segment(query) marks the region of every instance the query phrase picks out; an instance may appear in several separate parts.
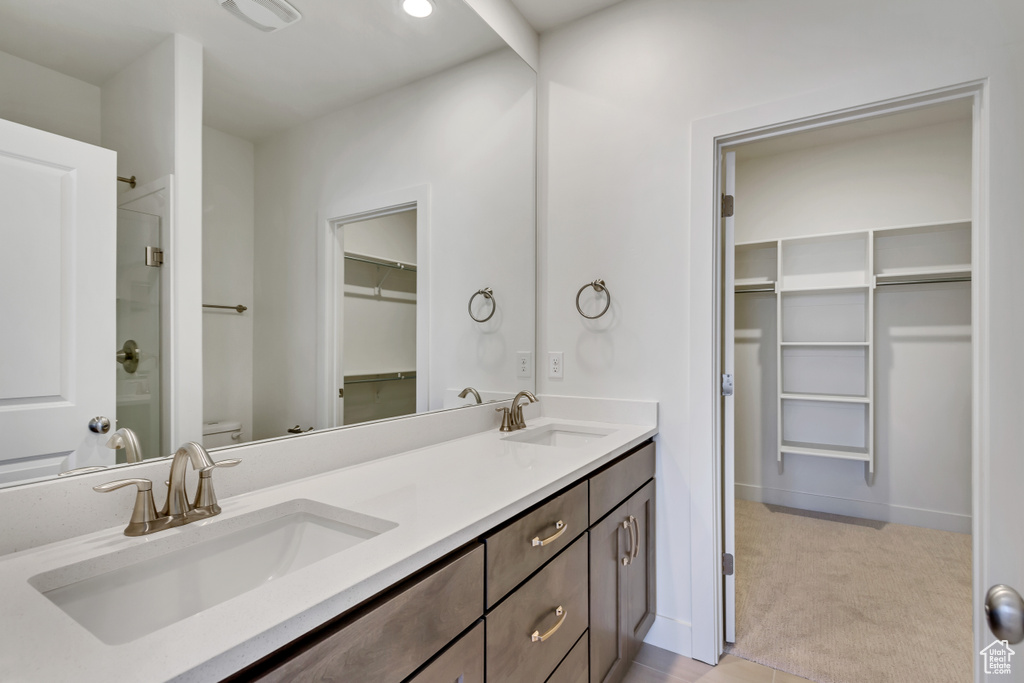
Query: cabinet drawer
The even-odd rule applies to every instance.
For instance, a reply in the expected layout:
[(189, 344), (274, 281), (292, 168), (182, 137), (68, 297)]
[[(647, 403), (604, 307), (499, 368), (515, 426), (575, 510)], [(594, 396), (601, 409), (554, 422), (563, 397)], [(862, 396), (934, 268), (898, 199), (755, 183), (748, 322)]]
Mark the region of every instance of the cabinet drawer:
[(438, 658), (407, 683), (484, 683), (484, 623), (481, 619), (472, 630), (463, 636)]
[(588, 526), (587, 521), (587, 482), (582, 482), (485, 539), (486, 550), (487, 606), (492, 607), (512, 589), (564, 548)]
[(588, 655), (588, 632), (583, 635), (548, 680), (547, 683), (587, 683), (589, 678)]
[(479, 545), (422, 578), (373, 604), (352, 618), (342, 621), (340, 628), (327, 628), (295, 643), (296, 654), (257, 680), (296, 683), (331, 680), (343, 681), (372, 681), (376, 683), (399, 683), (483, 615), (483, 545)]
[(589, 523), (593, 525), (655, 475), (655, 445), (650, 443), (609, 467), (592, 476), (589, 481), (590, 509)]
[[(588, 537), (585, 533), (487, 616), (487, 683), (543, 683), (588, 627)], [(556, 614), (556, 607), (563, 607), (562, 616)]]

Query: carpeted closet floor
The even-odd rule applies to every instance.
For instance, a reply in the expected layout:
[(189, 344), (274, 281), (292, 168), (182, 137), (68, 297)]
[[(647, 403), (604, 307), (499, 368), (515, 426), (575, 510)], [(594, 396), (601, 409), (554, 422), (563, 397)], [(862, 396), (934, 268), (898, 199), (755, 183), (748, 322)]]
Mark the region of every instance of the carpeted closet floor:
[(971, 535), (824, 514), (736, 500), (736, 552), (737, 642), (727, 649), (731, 654), (821, 683), (960, 683), (972, 681)]

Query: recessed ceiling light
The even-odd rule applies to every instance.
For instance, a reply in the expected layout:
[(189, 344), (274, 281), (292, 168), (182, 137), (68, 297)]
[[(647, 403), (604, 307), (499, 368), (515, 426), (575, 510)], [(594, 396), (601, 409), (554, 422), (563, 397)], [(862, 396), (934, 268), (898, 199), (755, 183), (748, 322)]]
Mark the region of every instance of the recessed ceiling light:
[(429, 0), (403, 0), (402, 6), (404, 11), (411, 16), (418, 18), (424, 18), (430, 15), (433, 10), (433, 3)]

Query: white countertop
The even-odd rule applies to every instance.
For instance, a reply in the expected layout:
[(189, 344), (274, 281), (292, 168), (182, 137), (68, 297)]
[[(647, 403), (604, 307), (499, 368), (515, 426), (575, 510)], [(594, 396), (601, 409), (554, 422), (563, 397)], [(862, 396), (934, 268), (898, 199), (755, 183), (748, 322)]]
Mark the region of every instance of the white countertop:
[[(530, 420), (530, 430), (554, 423), (609, 429), (611, 433), (584, 446), (559, 448), (502, 440), (505, 435), (492, 430), (222, 500), (223, 513), (216, 518), (139, 538), (124, 537), (122, 526), (0, 557), (0, 586), (4, 586), (0, 612), (0, 681), (20, 681), (215, 681), (233, 673), (447, 554), (656, 434), (657, 426), (543, 418)], [(174, 536), (188, 544), (208, 526), (228, 523), (242, 515), (295, 499), (310, 500), (394, 522), (398, 526), (355, 546), (134, 641), (119, 646), (106, 645), (73, 620), (28, 583), (32, 576)]]

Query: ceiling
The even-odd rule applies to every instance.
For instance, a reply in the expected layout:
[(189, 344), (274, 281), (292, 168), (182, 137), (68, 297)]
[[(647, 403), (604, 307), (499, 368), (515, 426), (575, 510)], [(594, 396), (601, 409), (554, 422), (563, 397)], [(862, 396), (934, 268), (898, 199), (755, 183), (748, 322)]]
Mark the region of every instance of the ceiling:
[(299, 22), (274, 33), (262, 33), (234, 17), (213, 0), (0, 0), (0, 50), (101, 87), (108, 79), (176, 32), (192, 39), (204, 46), (204, 123), (253, 141), (504, 47), (505, 43), (461, 0), (434, 0), (435, 12), (427, 19), (414, 19), (401, 12), (399, 0), (290, 0), (303, 16)]
[(617, 4), (623, 0), (511, 0), (531, 25), (539, 32), (544, 32), (563, 25), (604, 8)]

